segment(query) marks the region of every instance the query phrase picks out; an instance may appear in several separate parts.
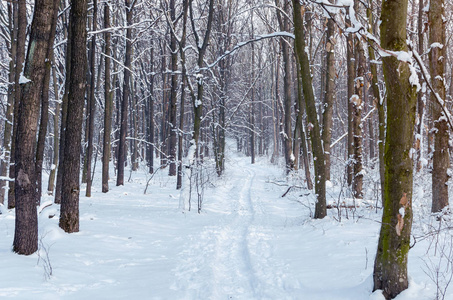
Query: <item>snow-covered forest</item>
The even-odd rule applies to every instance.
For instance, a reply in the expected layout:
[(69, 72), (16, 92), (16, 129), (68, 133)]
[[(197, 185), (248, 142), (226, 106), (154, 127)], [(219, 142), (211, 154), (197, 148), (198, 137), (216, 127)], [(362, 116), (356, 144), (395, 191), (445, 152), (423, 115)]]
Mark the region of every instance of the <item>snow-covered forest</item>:
[(453, 299), (453, 221), (449, 207), (451, 169), (450, 164), (453, 84), (451, 3), (444, 0), (308, 0), (123, 0), (13, 0), (0, 2), (0, 236), (0, 297), (22, 299), (275, 299)]

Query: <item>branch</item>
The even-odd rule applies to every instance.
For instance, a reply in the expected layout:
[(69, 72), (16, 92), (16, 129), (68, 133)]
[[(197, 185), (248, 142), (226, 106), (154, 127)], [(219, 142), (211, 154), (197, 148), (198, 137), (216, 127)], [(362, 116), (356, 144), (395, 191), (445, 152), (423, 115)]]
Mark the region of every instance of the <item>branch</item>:
[(419, 55), (415, 49), (414, 50), (412, 44), (408, 44), (409, 48), (412, 52), (415, 59), (420, 68), (421, 73), (424, 79), (426, 84), (430, 90), (431, 92), (435, 97), (436, 102), (440, 105), (449, 125), (450, 129), (453, 130), (453, 126), (452, 117), (450, 113), (445, 106), (445, 104), (444, 100), (440, 98), (439, 94), (435, 91), (430, 82), (430, 77), (427, 70), (422, 61)]
[(261, 35), (256, 36), (255, 38), (244, 42), (241, 42), (235, 45), (232, 50), (227, 51), (216, 59), (212, 64), (207, 64), (209, 65), (205, 68), (202, 69), (207, 69), (211, 68), (215, 66), (223, 59), (228, 56), (233, 54), (238, 50), (243, 47), (254, 42), (260, 41), (266, 39), (277, 37), (287, 37), (292, 39), (296, 39), (295, 38), (294, 34), (287, 32), (275, 32), (273, 33)]

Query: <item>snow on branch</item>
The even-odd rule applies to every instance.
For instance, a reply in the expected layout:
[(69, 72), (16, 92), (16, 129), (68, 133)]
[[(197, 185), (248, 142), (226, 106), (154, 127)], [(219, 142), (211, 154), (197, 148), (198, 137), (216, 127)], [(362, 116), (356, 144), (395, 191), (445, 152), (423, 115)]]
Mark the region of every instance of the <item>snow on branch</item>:
[(412, 43), (408, 43), (408, 45), (411, 50), (416, 61), (420, 68), (421, 73), (426, 83), (432, 94), (433, 94), (436, 101), (441, 107), (445, 117), (451, 130), (453, 130), (453, 126), (452, 117), (451, 113), (448, 110), (445, 105), (445, 102), (434, 89), (431, 84), (430, 81), (430, 76), (418, 53), (417, 52), (413, 47)]
[(208, 64), (207, 68), (203, 68), (204, 70), (209, 69), (217, 65), (220, 61), (226, 57), (235, 53), (236, 51), (245, 46), (252, 43), (266, 39), (278, 37), (287, 37), (292, 39), (296, 39), (295, 38), (294, 34), (287, 32), (281, 31), (283, 32), (276, 32), (268, 34), (258, 35), (252, 39), (251, 39), (247, 41), (241, 42), (235, 45), (232, 50), (227, 51), (216, 59), (212, 64)]

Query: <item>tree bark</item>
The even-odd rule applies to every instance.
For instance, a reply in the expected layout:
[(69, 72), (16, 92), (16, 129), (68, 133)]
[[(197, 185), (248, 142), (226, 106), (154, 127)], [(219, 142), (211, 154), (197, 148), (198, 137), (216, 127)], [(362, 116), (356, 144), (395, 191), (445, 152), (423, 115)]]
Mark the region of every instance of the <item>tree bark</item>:
[(363, 93), (365, 70), (365, 56), (363, 47), (359, 39), (356, 39), (356, 50), (357, 72), (357, 77), (354, 81), (355, 89), (355, 94), (350, 98), (350, 102), (352, 102), (352, 120), (353, 142), (353, 194), (355, 198), (362, 199), (363, 195), (362, 189), (363, 185), (363, 133), (362, 114), (364, 99)]
[[(284, 69), (283, 80), (284, 86), (283, 90), (284, 94), (284, 135), (283, 139), (284, 143), (285, 158), (286, 172), (287, 174), (294, 169), (293, 137), (292, 136), (291, 107), (292, 109), (291, 86), (290, 84), (291, 80), (291, 66), (290, 51), (289, 40), (282, 38), (280, 40), (281, 46)], [(288, 31), (289, 26), (288, 17), (282, 18), (279, 9), (277, 12), (277, 17), (280, 27), (280, 31)], [(285, 1), (284, 7), (284, 11), (287, 12), (289, 11), (289, 2)], [(276, 5), (278, 5), (278, 0), (276, 0)]]
[[(416, 169), (418, 173), (422, 168), (422, 164), (421, 160), (423, 152), (422, 145), (423, 138), (424, 114), (425, 103), (424, 98), (424, 93), (421, 91), (419, 91), (417, 97), (418, 97), (417, 102), (417, 113), (418, 121), (417, 128), (416, 143), (415, 148), (417, 152), (417, 156)], [(417, 27), (418, 33), (418, 53), (423, 53), (424, 49), (423, 19), (424, 9), (424, 0), (419, 0), (418, 15), (418, 23)], [(423, 82), (421, 78), (419, 78), (421, 85)]]
[(52, 165), (49, 177), (48, 187), (47, 192), (49, 195), (53, 195), (55, 187), (55, 182), (56, 176), (59, 157), (59, 149), (60, 145), (59, 136), (59, 126), (60, 114), (61, 106), (59, 98), (58, 84), (56, 74), (56, 65), (55, 58), (53, 58), (52, 74), (55, 99), (56, 102), (54, 120), (54, 132), (53, 141), (54, 139), (53, 154)]
[[(93, 34), (91, 38), (90, 53), (89, 61), (90, 67), (90, 80), (88, 92), (89, 94), (88, 98), (90, 99), (89, 103), (89, 107), (87, 107), (88, 117), (88, 136), (87, 141), (88, 143), (86, 155), (86, 197), (91, 197), (92, 177), (92, 162), (93, 146), (94, 124), (96, 109), (95, 89), (96, 87), (96, 44), (96, 34)], [(92, 10), (92, 31), (96, 31), (97, 27), (97, 0), (92, 0), (93, 7)]]
[(182, 78), (180, 105), (179, 133), (178, 136), (178, 159), (177, 182), (176, 189), (182, 189), (183, 164), (182, 166), (183, 154), (183, 146), (184, 138), (183, 134), (184, 130), (184, 124), (185, 102), (185, 88), (187, 77), (186, 79), (185, 54), (186, 37), (187, 27), (187, 20), (189, 4), (189, 0), (183, 0), (183, 30), (181, 38), (179, 44), (179, 49), (181, 60), (182, 74), (181, 78)]
[(38, 135), (38, 140), (37, 144), (35, 165), (36, 187), (36, 202), (39, 206), (42, 194), (42, 170), (46, 137), (49, 117), (49, 95), (51, 71), (54, 49), (53, 51), (53, 46), (55, 38), (58, 13), (58, 1), (54, 1), (57, 8), (54, 9), (54, 15), (51, 17), (52, 21), (50, 32), (49, 42), (51, 46), (48, 50), (46, 57), (46, 66), (42, 91), (41, 96), (41, 116)]
[[(177, 42), (176, 38), (172, 33), (170, 42), (171, 56), (171, 72), (172, 70), (171, 79), (170, 104), (169, 113), (169, 124), (170, 128), (169, 147), (169, 176), (176, 176), (176, 161), (177, 139), (177, 93), (179, 84), (177, 80), (178, 58), (178, 53)], [(176, 21), (176, 17), (175, 0), (170, 0), (170, 18), (172, 25), (170, 26), (174, 26)]]
[[(449, 180), (448, 170), (450, 166), (449, 147), (449, 131), (446, 117), (442, 112), (442, 107), (437, 102), (434, 94), (431, 94), (431, 102), (433, 107), (434, 135), (433, 169), (432, 172), (432, 212), (440, 212), (444, 207), (448, 206), (448, 178)], [(429, 41), (431, 50), (429, 52), (429, 62), (431, 78), (431, 83), (435, 91), (441, 99), (446, 100), (446, 92), (444, 82), (446, 54), (445, 48), (445, 23), (443, 19), (445, 15), (444, 0), (432, 0), (429, 7), (428, 22), (430, 24), (429, 31)]]
[(86, 52), (87, 32), (86, 28), (87, 16), (87, 0), (71, 0), (70, 22), (72, 31), (71, 36), (71, 63), (69, 91), (65, 142), (64, 151), (63, 178), (62, 194), (59, 225), (66, 233), (79, 232), (79, 217), (80, 173), (80, 156), (82, 129), (84, 99), (86, 84), (87, 53)]
[[(355, 69), (354, 56), (354, 39), (352, 33), (348, 33), (346, 37), (347, 59), (347, 94), (348, 116), (348, 127), (347, 150), (347, 180), (348, 186), (352, 186), (354, 170), (353, 169), (353, 159), (354, 153), (353, 140), (354, 136), (353, 127), (353, 105), (351, 101), (351, 97), (353, 96), (354, 92)], [(351, 23), (349, 14), (346, 14), (346, 26), (351, 28)]]
[(132, 25), (133, 5), (137, 2), (130, 0), (125, 0), (126, 12), (126, 21), (127, 25), (126, 34), (126, 49), (124, 69), (123, 95), (121, 105), (121, 118), (120, 133), (118, 149), (118, 160), (117, 182), (116, 186), (124, 185), (124, 170), (127, 157), (126, 139), (127, 131), (128, 110), (130, 93), (131, 70), (132, 48), (132, 29), (130, 26)]
[[(371, 85), (373, 93), (373, 101), (378, 111), (378, 138), (379, 172), (380, 176), (381, 196), (383, 203), (385, 172), (384, 152), (385, 130), (385, 119), (384, 100), (381, 96), (378, 84), (378, 78), (377, 67), (375, 61), (375, 53), (371, 43), (368, 43), (368, 50), (370, 63), (371, 81)], [(369, 25), (368, 30), (369, 33), (374, 34), (374, 24), (372, 10), (372, 5), (374, 3), (370, 0), (368, 4), (367, 13), (368, 21)]]
[(57, 204), (61, 204), (63, 181), (63, 172), (65, 149), (64, 151), (66, 136), (66, 128), (68, 112), (68, 99), (70, 87), (71, 71), (71, 56), (72, 31), (71, 18), (69, 18), (69, 22), (67, 36), (67, 40), (65, 58), (65, 68), (66, 72), (65, 77), (65, 88), (62, 100), (61, 120), (60, 135), (59, 156), (55, 196), (54, 202)]
[(304, 96), (308, 121), (311, 128), (310, 132), (313, 148), (315, 171), (315, 191), (317, 199), (314, 218), (323, 218), (327, 215), (326, 204), (326, 187), (324, 151), (322, 145), (320, 129), (318, 121), (312, 84), (308, 56), (305, 50), (305, 30), (302, 17), (302, 12), (300, 2), (297, 0), (293, 0), (294, 13), (293, 14), (295, 30), (295, 37), (296, 49), (300, 65)]
[(25, 59), (25, 47), (27, 23), (27, 9), (25, 0), (19, 0), (17, 10), (17, 49), (15, 65), (14, 94), (14, 114), (13, 131), (11, 139), (11, 146), (9, 170), (9, 177), (10, 177), (8, 193), (8, 208), (11, 209), (15, 207), (15, 180), (13, 180), (15, 177), (15, 158), (18, 123), (19, 108), (21, 99), (20, 77), (22, 72)]
[[(104, 108), (105, 109), (104, 116), (103, 150), (102, 165), (102, 192), (106, 194), (109, 190), (109, 186), (108, 182), (109, 178), (109, 168), (111, 144), (111, 139), (110, 139), (112, 124), (113, 100), (113, 93), (111, 90), (110, 73), (111, 61), (110, 57), (111, 53), (111, 34), (107, 30), (104, 34), (105, 46), (105, 71), (104, 78), (105, 76), (104, 89), (104, 99), (105, 103)], [(104, 28), (110, 28), (110, 13), (109, 4), (105, 2), (104, 7)]]
[[(392, 56), (383, 58), (384, 77), (387, 89), (387, 130), (385, 146), (385, 162), (384, 207), (380, 234), (374, 268), (374, 290), (382, 289), (386, 299), (392, 299), (408, 287), (407, 264), (412, 221), (413, 169), (413, 162), (410, 155), (410, 151), (413, 146), (413, 133), (415, 122), (416, 96), (416, 90), (409, 80), (411, 73), (408, 65)], [(387, 0), (382, 3), (381, 26), (381, 47), (393, 51), (408, 51), (406, 40), (407, 0)]]
[(330, 147), (332, 134), (333, 116), (333, 106), (335, 99), (335, 46), (336, 42), (334, 37), (335, 31), (335, 24), (333, 19), (329, 18), (327, 22), (326, 41), (326, 80), (323, 113), (323, 128), (322, 135), (325, 158), (326, 172), (326, 180), (330, 180)]
[(191, 92), (193, 101), (194, 121), (193, 133), (192, 138), (195, 149), (195, 155), (198, 159), (199, 151), (200, 151), (199, 144), (200, 133), (202, 116), (203, 108), (203, 94), (204, 92), (203, 75), (201, 72), (204, 62), (204, 58), (209, 41), (211, 31), (214, 12), (214, 0), (209, 0), (208, 19), (204, 36), (203, 40), (201, 42), (195, 25), (195, 21), (193, 17), (193, 13), (192, 0), (190, 0), (190, 6), (189, 4), (190, 14), (190, 18), (192, 27), (198, 50), (198, 56), (197, 61), (198, 71), (196, 75), (197, 81), (197, 92), (196, 96), (193, 92)]
[[(302, 159), (304, 167), (305, 177), (308, 189), (311, 190), (313, 189), (313, 184), (311, 179), (309, 158), (307, 148), (306, 134), (305, 133), (304, 126), (303, 117), (305, 113), (303, 95), (301, 85), (302, 87), (299, 64), (297, 66), (299, 69), (297, 73), (298, 85), (297, 83), (298, 105), (298, 112), (296, 120), (296, 131), (299, 134), (295, 134), (295, 139), (300, 137), (300, 148), (302, 148)], [(297, 152), (296, 155), (300, 155)]]
[(23, 74), (20, 79), (21, 87), (21, 94), (17, 128), (16, 144), (20, 144), (15, 153), (15, 185), (16, 207), (15, 232), (13, 244), (13, 251), (19, 254), (31, 255), (38, 249), (38, 226), (35, 195), (36, 191), (35, 158), (37, 125), (39, 116), (40, 101), (42, 93), (46, 68), (46, 60), (49, 50), (53, 47), (51, 30), (53, 21), (54, 11), (58, 7), (55, 0), (37, 0), (34, 12), (26, 61)]

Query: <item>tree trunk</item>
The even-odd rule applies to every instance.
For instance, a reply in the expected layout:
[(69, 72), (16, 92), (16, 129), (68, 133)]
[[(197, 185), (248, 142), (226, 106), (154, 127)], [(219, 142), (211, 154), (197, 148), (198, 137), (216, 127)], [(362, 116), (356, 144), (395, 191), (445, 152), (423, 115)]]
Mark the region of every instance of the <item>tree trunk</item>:
[[(348, 33), (346, 37), (347, 47), (347, 88), (348, 122), (348, 128), (347, 151), (348, 155), (347, 160), (347, 180), (348, 186), (352, 186), (354, 170), (353, 169), (353, 159), (354, 153), (353, 140), (354, 136), (353, 127), (353, 105), (351, 99), (354, 93), (355, 68), (354, 59), (354, 39), (352, 33)], [(346, 16), (346, 25), (348, 28), (351, 27), (351, 23), (349, 13)]]
[[(90, 67), (89, 73), (90, 75), (90, 80), (88, 94), (89, 92), (89, 107), (87, 107), (88, 117), (88, 136), (87, 141), (88, 143), (86, 155), (86, 197), (91, 197), (92, 177), (92, 163), (93, 145), (94, 125), (96, 109), (95, 89), (96, 87), (96, 44), (96, 34), (93, 34), (91, 38), (90, 53), (89, 61)], [(97, 0), (92, 0), (93, 7), (92, 10), (92, 32), (96, 31), (97, 27)]]
[(315, 171), (315, 191), (317, 200), (315, 210), (315, 218), (323, 218), (327, 215), (326, 204), (326, 187), (324, 151), (323, 150), (320, 130), (318, 121), (312, 84), (308, 56), (305, 50), (305, 29), (303, 23), (301, 6), (299, 0), (293, 0), (293, 5), (294, 11), (293, 16), (294, 20), (296, 49), (299, 60), (301, 71), (301, 77), (303, 86), (303, 90), (306, 107), (307, 117), (311, 128), (310, 132), (313, 148)]
[[(378, 78), (377, 67), (375, 61), (375, 53), (371, 43), (368, 43), (368, 50), (370, 63), (371, 81), (371, 85), (373, 93), (373, 101), (378, 111), (378, 132), (379, 172), (380, 176), (381, 196), (383, 203), (385, 172), (384, 151), (385, 129), (385, 120), (384, 99), (381, 97), (378, 84)], [(374, 24), (372, 11), (372, 6), (373, 2), (369, 0), (367, 12), (369, 26), (367, 31), (374, 35)]]
[(56, 185), (55, 198), (54, 202), (57, 204), (61, 203), (63, 182), (63, 172), (65, 149), (64, 151), (66, 136), (66, 128), (68, 112), (68, 101), (70, 85), (71, 69), (71, 56), (72, 30), (71, 19), (70, 17), (68, 28), (67, 41), (65, 57), (65, 68), (66, 72), (65, 85), (65, 89), (62, 101), (61, 121), (60, 134), (59, 156), (57, 176)]
[[(105, 44), (105, 68), (104, 97), (105, 101), (104, 110), (105, 108), (104, 117), (103, 149), (102, 166), (102, 192), (106, 194), (109, 190), (109, 186), (108, 182), (109, 178), (109, 167), (111, 148), (111, 142), (110, 138), (112, 125), (113, 99), (113, 92), (111, 91), (110, 74), (111, 61), (110, 57), (111, 53), (111, 34), (107, 30), (104, 34)], [(104, 28), (110, 28), (110, 12), (108, 3), (104, 3)]]
[(80, 156), (82, 129), (84, 99), (86, 84), (87, 52), (86, 54), (87, 31), (86, 27), (87, 17), (87, 0), (71, 0), (70, 22), (72, 31), (70, 46), (71, 58), (70, 56), (71, 63), (69, 91), (65, 143), (64, 149), (63, 180), (59, 225), (66, 233), (79, 232), (79, 206), (80, 184)]
[(46, 66), (42, 91), (41, 96), (41, 116), (39, 128), (38, 139), (36, 153), (35, 167), (36, 185), (36, 192), (35, 196), (37, 205), (39, 205), (41, 200), (42, 192), (42, 170), (47, 131), (49, 116), (49, 94), (51, 71), (51, 67), (53, 59), (53, 52), (54, 54), (53, 46), (55, 38), (58, 13), (58, 4), (56, 0), (56, 7), (54, 10), (54, 16), (52, 16), (52, 22), (50, 32), (49, 42), (51, 46), (48, 50), (46, 60)]
[(132, 140), (130, 144), (131, 152), (131, 171), (137, 171), (138, 167), (139, 149), (137, 139), (138, 141), (138, 121), (139, 111), (137, 106), (136, 95), (137, 90), (136, 89), (136, 81), (133, 80), (133, 77), (131, 77), (131, 95), (130, 99), (131, 103), (130, 102), (131, 108), (131, 119), (130, 121), (132, 125), (131, 128), (131, 132)]
[[(289, 40), (282, 38), (280, 39), (284, 69), (283, 80), (284, 86), (283, 90), (284, 94), (284, 134), (283, 138), (284, 144), (285, 158), (286, 172), (287, 174), (294, 169), (294, 161), (292, 129), (291, 114), (292, 103), (291, 94), (291, 88), (290, 84), (291, 80), (291, 68), (290, 49)], [(287, 17), (282, 18), (280, 11), (278, 9), (277, 13), (277, 17), (280, 27), (280, 31), (288, 31), (289, 25)], [(289, 11), (289, 2), (286, 1), (284, 5), (284, 11), (287, 12)], [(275, 0), (276, 6), (278, 6), (278, 0)]]
[[(11, 83), (8, 87), (8, 98), (6, 114), (6, 118), (4, 126), (4, 133), (2, 153), (5, 157), (1, 160), (0, 175), (2, 178), (6, 178), (11, 159), (12, 129), (15, 116), (13, 115), (14, 111), (15, 86)], [(17, 37), (18, 7), (17, 3), (8, 3), (9, 26), (10, 36), (10, 41), (11, 39), (9, 50), (10, 54), (9, 71), (8, 79), (10, 83), (14, 82), (15, 78), (16, 67), (15, 63), (17, 55)], [(4, 204), (6, 189), (5, 188), (7, 181), (2, 179), (0, 182), (0, 204)]]
[[(179, 84), (177, 80), (178, 60), (178, 55), (177, 42), (176, 38), (172, 33), (171, 38), (170, 46), (171, 52), (171, 83), (169, 117), (170, 134), (169, 141), (169, 176), (176, 176), (176, 169), (177, 129), (177, 93)], [(170, 0), (170, 18), (172, 23), (175, 24), (176, 20), (175, 0)]]
[(322, 136), (324, 149), (326, 170), (326, 180), (330, 180), (330, 147), (332, 134), (333, 116), (333, 106), (335, 99), (335, 44), (336, 42), (334, 37), (335, 31), (335, 24), (333, 19), (329, 18), (327, 22), (326, 41), (326, 80), (323, 113), (323, 127)]
[(363, 93), (365, 70), (365, 59), (364, 50), (360, 40), (356, 38), (356, 50), (357, 72), (357, 77), (354, 81), (355, 87), (355, 94), (350, 98), (350, 102), (352, 102), (352, 109), (353, 149), (353, 192), (354, 198), (363, 199), (363, 194), (362, 190), (363, 184), (363, 147), (362, 114), (364, 99)]
[[(408, 64), (400, 61), (395, 57), (383, 57), (384, 76), (387, 89), (387, 130), (385, 146), (385, 162), (384, 207), (380, 234), (374, 268), (374, 290), (381, 289), (386, 299), (392, 299), (408, 287), (407, 264), (412, 221), (413, 169), (413, 162), (409, 154), (413, 144), (413, 133), (415, 122), (416, 96), (416, 90), (409, 80), (411, 74)], [(382, 3), (381, 44), (382, 48), (394, 51), (407, 51), (406, 36), (407, 0), (387, 0)]]
[[(256, 157), (255, 142), (256, 138), (255, 131), (255, 87), (254, 83), (249, 83), (252, 84), (251, 91), (251, 96), (249, 108), (250, 128), (250, 150), (251, 164), (255, 164)], [(255, 79), (255, 48), (252, 42), (251, 49), (251, 80), (254, 81)], [(251, 15), (251, 30), (252, 32), (251, 34), (252, 36), (254, 31), (253, 26), (253, 12)]]
[[(297, 66), (299, 70), (297, 72), (297, 80), (298, 108), (299, 108), (297, 117), (296, 122), (296, 127), (298, 134), (295, 134), (295, 139), (296, 137), (300, 138), (300, 146), (302, 149), (302, 159), (304, 167), (305, 177), (308, 189), (311, 190), (313, 189), (313, 184), (311, 179), (309, 158), (307, 148), (306, 134), (305, 133), (304, 126), (303, 117), (305, 113), (303, 96), (302, 89), (302, 84), (301, 80), (299, 64)], [(297, 152), (296, 155), (300, 155)]]
[(59, 123), (61, 106), (59, 98), (58, 84), (56, 74), (56, 65), (55, 58), (53, 58), (53, 62), (52, 71), (54, 92), (56, 104), (55, 108), (54, 121), (54, 132), (53, 140), (54, 140), (52, 165), (49, 177), (48, 187), (47, 192), (49, 195), (53, 195), (55, 186), (55, 182), (56, 176), (59, 157), (59, 149), (60, 145), (59, 136)]
[[(448, 178), (449, 180), (448, 170), (450, 166), (449, 149), (449, 137), (448, 126), (446, 118), (442, 112), (442, 108), (437, 102), (434, 94), (431, 94), (431, 103), (433, 107), (434, 135), (433, 169), (432, 172), (432, 212), (440, 212), (444, 207), (448, 206)], [(445, 26), (444, 17), (445, 15), (444, 0), (432, 0), (430, 3), (428, 16), (429, 30), (429, 42), (431, 46), (429, 53), (429, 62), (431, 79), (431, 83), (436, 93), (441, 99), (445, 100), (446, 93), (445, 89), (444, 80), (446, 55), (445, 46)]]
[(37, 125), (39, 116), (40, 101), (42, 93), (49, 49), (53, 48), (51, 27), (54, 18), (48, 16), (57, 16), (53, 13), (58, 7), (58, 1), (50, 0), (37, 0), (34, 12), (26, 61), (23, 74), (20, 79), (21, 87), (21, 93), (16, 141), (22, 147), (17, 147), (15, 154), (15, 185), (16, 207), (15, 232), (13, 244), (13, 251), (19, 254), (31, 255), (38, 249), (38, 225), (35, 195), (36, 191), (35, 158)]
[(183, 146), (184, 138), (183, 134), (184, 130), (184, 124), (185, 102), (185, 87), (187, 78), (186, 78), (185, 55), (186, 36), (187, 24), (188, 9), (189, 1), (183, 1), (183, 29), (182, 36), (179, 43), (179, 49), (181, 60), (182, 74), (181, 78), (182, 82), (181, 90), (180, 107), (179, 131), (178, 138), (178, 161), (177, 180), (177, 184), (176, 188), (181, 190), (182, 186), (183, 166), (182, 164), (183, 154)]
[[(41, 116), (39, 125), (38, 138), (35, 159), (35, 175), (36, 185), (35, 200), (37, 205), (39, 205), (41, 200), (42, 192), (42, 170), (44, 155), (44, 151), (46, 140), (47, 131), (49, 116), (49, 92), (50, 84), (51, 68), (51, 64), (53, 53), (53, 49), (49, 49), (49, 52), (46, 59), (46, 67), (45, 74), (43, 80), (43, 86), (41, 96)], [(55, 33), (55, 28), (52, 28), (51, 32)], [(53, 37), (51, 42), (53, 45)]]
[(200, 133), (202, 116), (203, 106), (203, 94), (204, 92), (203, 75), (201, 72), (204, 62), (204, 58), (209, 41), (212, 27), (212, 23), (214, 12), (214, 0), (209, 0), (208, 19), (204, 36), (203, 40), (201, 42), (195, 25), (195, 21), (193, 17), (193, 12), (192, 1), (190, 1), (190, 18), (198, 51), (197, 65), (199, 70), (196, 75), (197, 81), (197, 92), (196, 97), (192, 91), (192, 95), (194, 116), (194, 120), (193, 133), (192, 138), (195, 149), (195, 155), (198, 159), (199, 151), (200, 151), (199, 144)]
[(15, 180), (13, 180), (15, 177), (15, 158), (18, 124), (19, 108), (21, 97), (20, 77), (22, 72), (25, 59), (25, 47), (27, 23), (27, 9), (25, 0), (19, 0), (17, 10), (17, 21), (15, 22), (17, 25), (17, 49), (15, 65), (14, 94), (14, 112), (13, 133), (11, 139), (11, 146), (9, 170), (9, 177), (10, 177), (8, 193), (8, 208), (11, 209), (15, 207)]
[(127, 155), (126, 141), (127, 129), (128, 111), (130, 92), (131, 71), (132, 45), (132, 28), (130, 27), (132, 24), (133, 6), (136, 2), (129, 0), (125, 0), (126, 10), (126, 21), (127, 25), (126, 34), (126, 47), (123, 89), (123, 96), (121, 104), (121, 121), (119, 142), (118, 149), (118, 163), (117, 180), (117, 186), (124, 185), (124, 171)]
[[(418, 173), (422, 168), (422, 164), (421, 160), (423, 152), (422, 146), (423, 136), (424, 118), (425, 120), (424, 113), (425, 104), (424, 99), (424, 95), (423, 91), (419, 91), (417, 97), (418, 97), (417, 102), (417, 110), (418, 122), (416, 130), (417, 131), (415, 148), (417, 152), (417, 156), (416, 169)], [(418, 15), (418, 27), (417, 25), (418, 33), (418, 53), (423, 53), (424, 49), (424, 36), (423, 32), (424, 23), (423, 25), (424, 4), (424, 0), (419, 0)], [(422, 84), (422, 80), (423, 79), (419, 78), (420, 83)]]
[(162, 110), (161, 119), (160, 141), (159, 145), (160, 155), (160, 168), (167, 168), (168, 158), (167, 144), (168, 140), (168, 109), (169, 105), (168, 92), (168, 76), (166, 73), (167, 69), (166, 54), (164, 50), (166, 47), (166, 42), (164, 41), (161, 46), (161, 58), (162, 58), (161, 62), (162, 84), (162, 102), (161, 106)]
[[(272, 114), (273, 136), (273, 151), (271, 159), (271, 163), (276, 163), (278, 159), (279, 155), (279, 141), (278, 134), (279, 130), (278, 125), (279, 127), (278, 107), (277, 102), (278, 104), (279, 90), (278, 86), (279, 78), (279, 56), (277, 53), (276, 65), (273, 64), (271, 70), (271, 77), (274, 79), (272, 84), (276, 87), (272, 89)], [(275, 80), (274, 77), (274, 69), (275, 71)], [(274, 93), (275, 90), (275, 95)]]

